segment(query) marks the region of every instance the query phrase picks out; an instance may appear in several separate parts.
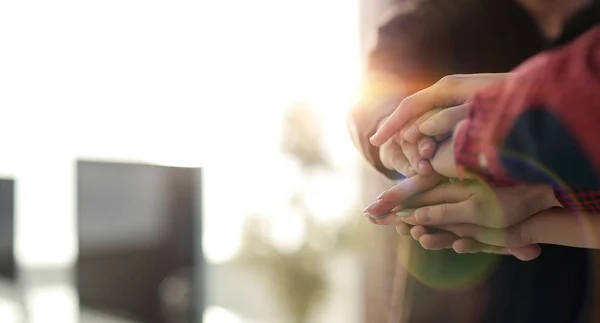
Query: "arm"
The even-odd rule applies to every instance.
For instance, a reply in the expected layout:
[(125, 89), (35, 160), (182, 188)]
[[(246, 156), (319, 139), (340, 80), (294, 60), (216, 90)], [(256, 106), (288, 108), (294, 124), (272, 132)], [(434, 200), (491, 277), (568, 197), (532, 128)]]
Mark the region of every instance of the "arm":
[[(600, 178), (598, 170), (600, 165), (600, 146), (596, 143), (600, 135), (600, 49), (600, 26), (588, 32), (572, 43), (557, 50), (535, 57), (521, 66), (504, 81), (477, 94), (472, 100), (469, 118), (456, 129), (454, 148), (457, 167), (483, 178), (492, 184), (523, 182), (550, 184), (557, 188), (557, 196), (565, 207), (600, 211)], [(567, 199), (568, 195), (576, 199)]]
[(574, 214), (572, 210), (558, 209), (558, 208), (541, 212), (532, 217), (530, 221), (530, 231), (533, 243), (552, 244), (592, 249), (600, 249), (600, 214)]

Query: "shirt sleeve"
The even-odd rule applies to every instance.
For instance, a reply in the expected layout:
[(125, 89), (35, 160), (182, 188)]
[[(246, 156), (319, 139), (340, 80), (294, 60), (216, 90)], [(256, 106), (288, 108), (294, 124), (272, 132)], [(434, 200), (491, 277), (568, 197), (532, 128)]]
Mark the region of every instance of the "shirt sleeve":
[(472, 98), (469, 117), (455, 132), (455, 154), (458, 167), (487, 181), (494, 186), (503, 186), (521, 183), (541, 183), (553, 185), (562, 204), (569, 207), (596, 211), (600, 210), (600, 146), (597, 141), (600, 136), (600, 27), (596, 27), (565, 46), (536, 56), (517, 68), (506, 80), (479, 93)]

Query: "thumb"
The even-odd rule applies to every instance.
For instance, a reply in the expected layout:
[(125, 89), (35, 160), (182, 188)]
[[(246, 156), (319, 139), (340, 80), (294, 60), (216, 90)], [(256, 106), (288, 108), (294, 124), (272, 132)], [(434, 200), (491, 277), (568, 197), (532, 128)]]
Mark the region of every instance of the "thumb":
[(414, 195), (421, 192), (426, 191), (436, 186), (440, 183), (443, 178), (439, 174), (433, 173), (428, 175), (423, 175), (419, 174), (415, 176), (402, 180), (401, 182), (390, 189), (382, 193), (378, 198), (379, 200), (389, 202), (402, 202)]
[(469, 105), (467, 104), (456, 106), (442, 110), (423, 122), (419, 127), (419, 131), (423, 134), (432, 137), (449, 133), (451, 133), (456, 124), (468, 117), (469, 109)]

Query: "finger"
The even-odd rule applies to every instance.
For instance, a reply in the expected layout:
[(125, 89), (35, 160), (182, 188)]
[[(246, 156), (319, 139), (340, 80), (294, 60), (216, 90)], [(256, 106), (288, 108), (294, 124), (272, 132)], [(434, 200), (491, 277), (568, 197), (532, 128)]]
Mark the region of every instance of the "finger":
[(388, 169), (394, 170), (398, 172), (407, 177), (411, 177), (416, 174), (416, 170), (411, 167), (409, 162), (404, 153), (400, 145), (393, 141), (389, 141), (382, 146), (380, 150), (380, 158), (384, 167)]
[(421, 159), (418, 163), (417, 170), (419, 174), (425, 175), (429, 175), (435, 172), (429, 160), (423, 159)]
[(468, 200), (458, 203), (448, 203), (424, 207), (416, 210), (414, 213), (415, 218), (418, 223), (424, 225), (442, 225), (456, 223), (465, 223), (481, 225), (482, 217), (478, 217), (476, 207), (472, 200)]
[(452, 248), (456, 252), (460, 254), (467, 253), (474, 253), (481, 252), (493, 254), (504, 255), (514, 255), (509, 248), (505, 247), (501, 247), (484, 244), (469, 238), (462, 238), (457, 240), (453, 243)]
[(422, 247), (427, 250), (437, 250), (448, 249), (452, 248), (452, 243), (458, 238), (455, 235), (447, 232), (442, 232), (438, 233), (432, 234), (427, 234), (421, 235), (418, 240)]
[[(412, 125), (411, 123), (407, 123), (406, 125), (402, 127), (400, 131), (393, 135), (393, 140), (395, 140), (398, 144), (402, 144), (400, 143), (405, 140), (405, 133), (410, 129)], [(377, 128), (379, 129), (382, 125), (381, 125)]]
[(452, 133), (445, 133), (443, 134), (437, 135), (434, 137), (437, 143), (444, 141), (448, 139), (452, 136)]
[(535, 259), (540, 256), (542, 251), (540, 246), (536, 244), (531, 245), (522, 247), (515, 247), (507, 248), (510, 252), (512, 254), (517, 258), (520, 260), (525, 261), (530, 261)]
[(382, 201), (396, 203), (396, 205), (401, 206), (399, 203), (418, 193), (426, 191), (434, 187), (443, 179), (439, 174), (422, 175), (419, 174), (413, 177), (402, 180), (401, 182), (383, 193), (377, 198)]
[(405, 221), (403, 221), (404, 217), (410, 216), (414, 210), (406, 209), (408, 210), (397, 211), (393, 210), (381, 216), (374, 216), (378, 224), (383, 225), (390, 225), (394, 226), (401, 223), (405, 223), (414, 225), (418, 223), (414, 222), (412, 223)]
[(501, 247), (488, 245), (469, 238), (460, 238), (455, 241), (452, 245), (452, 249), (456, 252), (460, 254), (471, 253), (476, 253), (480, 252), (496, 254), (503, 255), (511, 255), (510, 251), (505, 247)]
[[(470, 238), (460, 238), (455, 240), (452, 245), (452, 249), (456, 252), (461, 254), (466, 253), (472, 253), (481, 252), (485, 249), (487, 245), (477, 241)], [(493, 246), (496, 248), (501, 248), (499, 247)]]
[(406, 130), (403, 134), (403, 139), (411, 143), (417, 143), (419, 139), (423, 136), (419, 129), (419, 125), (426, 121), (438, 113), (443, 110), (440, 108), (436, 108), (426, 112), (418, 118), (412, 122), (412, 123)]
[(521, 247), (533, 244), (528, 236), (524, 234), (524, 226), (518, 225), (505, 229), (501, 229), (489, 228), (471, 224), (454, 224), (452, 225), (437, 226), (440, 229), (451, 232), (461, 237), (468, 237), (483, 243), (496, 246), (505, 247)]
[(401, 222), (407, 223), (407, 224), (415, 226), (416, 225), (420, 225), (417, 221), (414, 216), (414, 211), (403, 211), (405, 210), (396, 213), (396, 214)]
[(384, 215), (378, 216), (367, 214), (364, 215), (371, 223), (379, 225), (394, 225), (394, 226), (400, 223), (405, 223), (401, 221), (398, 221), (394, 215), (390, 213), (385, 213)]
[[(454, 139), (450, 137), (450, 139), (443, 142), (439, 143), (434, 157), (430, 160), (432, 165), (433, 169), (437, 172), (448, 177), (459, 177), (454, 153)], [(461, 177), (472, 177), (471, 175), (465, 174)]]
[(366, 216), (370, 216), (375, 218), (380, 217), (381, 217), (388, 214), (393, 208), (397, 206), (397, 203), (393, 202), (394, 201), (389, 201), (378, 199), (378, 200), (374, 202), (362, 211), (365, 215)]
[(399, 235), (404, 236), (411, 236), (410, 231), (412, 227), (412, 226), (402, 222), (401, 222), (396, 225), (396, 230)]
[(365, 216), (369, 222), (372, 222), (370, 223), (378, 225), (376, 218), (372, 217), (368, 215), (365, 215)]
[(537, 245), (532, 245), (521, 247), (517, 247), (513, 248), (493, 246), (482, 243), (469, 238), (460, 238), (453, 243), (452, 248), (458, 253), (470, 253), (481, 252), (505, 255), (512, 255), (523, 261), (529, 261), (538, 257), (541, 253), (541, 248)]
[(421, 158), (429, 159), (433, 157), (435, 153), (437, 147), (437, 143), (434, 139), (429, 137), (425, 137), (418, 142), (418, 150)]
[(434, 85), (428, 88), (418, 92), (404, 99), (397, 108), (386, 121), (370, 139), (371, 143), (376, 146), (379, 146), (387, 141), (397, 132), (410, 120), (421, 115), (434, 107), (440, 107), (455, 106), (464, 103), (468, 98), (467, 92), (464, 86), (460, 84), (456, 78), (446, 77), (441, 80)]
[(444, 134), (451, 133), (455, 126), (461, 121), (468, 117), (469, 109), (469, 104), (463, 104), (461, 105), (449, 108), (443, 110), (434, 115), (419, 126), (420, 133), (429, 136), (436, 136)]
[(395, 226), (405, 222), (402, 222), (395, 214), (391, 213), (387, 213), (386, 215), (380, 216), (376, 218), (376, 222), (381, 225), (391, 226)]
[[(458, 203), (470, 199), (475, 193), (476, 187), (468, 182), (466, 181), (452, 183), (447, 181), (428, 190), (423, 190), (412, 195), (402, 203), (408, 206), (416, 208), (425, 206), (438, 205), (450, 203)], [(393, 187), (390, 191), (394, 189)]]
[(417, 170), (419, 161), (422, 160), (422, 159), (419, 153), (418, 146), (418, 145), (414, 143), (410, 143), (407, 141), (402, 141), (401, 145), (403, 154), (404, 154), (410, 165), (409, 165), (412, 169)]
[(422, 226), (414, 226), (414, 227), (410, 229), (410, 233), (414, 240), (419, 241), (420, 237), (426, 234), (428, 234), (427, 230)]

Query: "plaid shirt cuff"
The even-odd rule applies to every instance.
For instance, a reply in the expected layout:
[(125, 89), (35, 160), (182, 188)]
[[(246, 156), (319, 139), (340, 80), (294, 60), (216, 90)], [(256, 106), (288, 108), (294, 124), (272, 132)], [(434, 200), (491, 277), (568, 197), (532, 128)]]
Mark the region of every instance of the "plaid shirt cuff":
[(591, 212), (596, 213), (600, 213), (600, 190), (576, 190), (568, 191), (561, 189), (554, 189), (555, 196), (559, 202), (564, 208), (581, 211)]
[(479, 97), (474, 99), (472, 104), (469, 118), (460, 124), (456, 130), (454, 136), (454, 152), (457, 166), (459, 169), (459, 173), (464, 172), (468, 173), (472, 176), (482, 179), (491, 186), (498, 187), (512, 186), (519, 183), (511, 178), (504, 169), (500, 160), (498, 140), (502, 135), (497, 131), (499, 130), (494, 121), (493, 106), (490, 101), (490, 98)]

